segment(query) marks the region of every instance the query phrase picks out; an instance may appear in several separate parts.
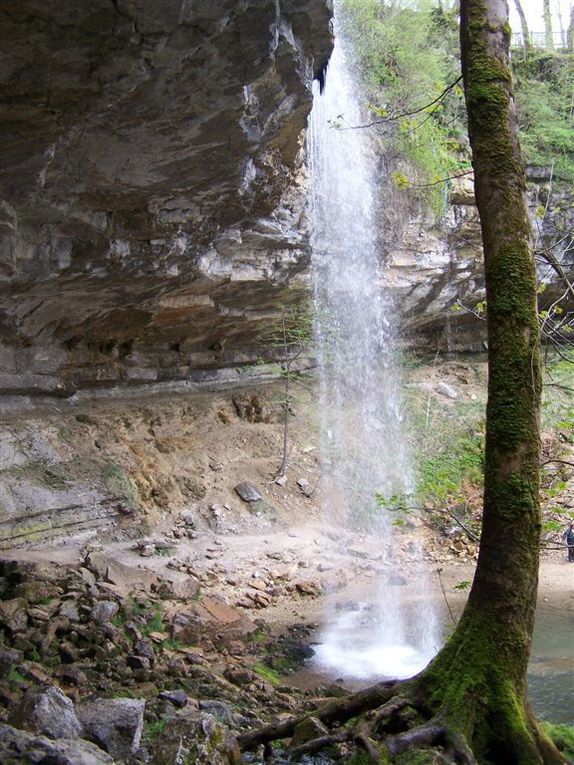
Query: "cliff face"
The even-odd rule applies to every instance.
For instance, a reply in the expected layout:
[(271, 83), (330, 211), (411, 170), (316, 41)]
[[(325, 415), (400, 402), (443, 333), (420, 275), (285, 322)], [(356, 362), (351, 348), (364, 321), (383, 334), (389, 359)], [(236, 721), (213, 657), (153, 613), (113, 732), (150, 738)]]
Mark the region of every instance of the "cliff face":
[[(444, 352), (481, 351), (486, 347), (486, 322), (474, 310), (478, 303), (485, 300), (483, 256), (480, 223), (475, 202), (472, 178), (466, 176), (453, 182), (445, 217), (438, 224), (405, 208), (394, 211), (394, 218), (399, 220), (393, 224), (393, 214), (388, 216), (393, 237), (382, 242), (387, 260), (390, 286), (397, 310), (399, 327), (406, 345), (427, 350)], [(571, 282), (574, 277), (574, 200), (571, 189), (565, 184), (540, 175), (532, 168), (526, 171), (529, 178), (527, 197), (532, 220), (534, 249), (555, 259)], [(564, 296), (565, 282), (540, 254), (536, 258), (540, 285), (539, 310), (548, 309), (554, 301)], [(561, 302), (562, 309), (573, 310), (572, 299)]]
[(258, 331), (280, 304), (297, 298), (297, 275), (307, 267), (309, 254), (302, 220), (306, 196), (301, 188), (301, 135), (311, 103), (312, 76), (330, 54), (329, 11), (325, 0), (162, 0), (110, 0), (43, 2), (36, 0), (6, 0), (1, 7), (4, 55), (0, 69), (2, 138), (0, 186), (0, 258), (3, 391), (69, 393), (78, 387), (119, 382), (217, 378), (218, 372), (257, 355), (254, 345)]

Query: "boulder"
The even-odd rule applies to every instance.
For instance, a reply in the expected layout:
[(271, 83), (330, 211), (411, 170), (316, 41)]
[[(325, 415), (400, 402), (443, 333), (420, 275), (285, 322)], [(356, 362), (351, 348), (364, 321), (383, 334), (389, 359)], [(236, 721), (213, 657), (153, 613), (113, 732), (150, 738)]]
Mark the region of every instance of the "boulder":
[(308, 497), (311, 497), (313, 493), (313, 488), (309, 482), (305, 478), (301, 478), (297, 480), (297, 484), (304, 495)]
[(6, 627), (10, 632), (15, 633), (20, 632), (26, 629), (28, 621), (27, 610), (28, 602), (22, 598), (14, 598), (9, 600), (0, 601), (0, 626)]
[(0, 678), (5, 678), (20, 660), (21, 656), (20, 652), (8, 649), (0, 646)]
[(52, 738), (80, 738), (82, 734), (82, 728), (72, 701), (57, 686), (51, 686), (38, 691), (30, 689), (24, 695), (19, 705), (9, 717), (9, 724)]
[(182, 708), (186, 706), (188, 702), (188, 697), (184, 690), (168, 690), (164, 691), (159, 694), (159, 698), (167, 701), (177, 707)]
[(119, 609), (118, 604), (112, 601), (99, 601), (94, 607), (91, 612), (91, 620), (101, 625), (109, 623), (112, 618), (118, 613)]
[(158, 739), (154, 749), (153, 761), (155, 765), (175, 765), (182, 762), (198, 765), (241, 765), (241, 757), (235, 737), (210, 714), (202, 712), (192, 719), (181, 718), (168, 721)]
[(248, 482), (241, 482), (234, 487), (234, 489), (236, 492), (244, 501), (249, 503), (258, 501), (262, 499), (262, 496), (256, 487), (252, 484)]
[(141, 699), (117, 698), (118, 699), (100, 699), (78, 705), (78, 716), (83, 727), (85, 736), (102, 748), (115, 758), (124, 759), (134, 754), (138, 750), (142, 734), (144, 718), (145, 700)]
[(440, 382), (437, 386), (437, 391), (443, 395), (453, 400), (458, 398), (458, 392), (450, 385), (444, 382)]
[(111, 756), (92, 743), (81, 739), (59, 739), (51, 740), (43, 736), (39, 736), (4, 724), (0, 724), (0, 762), (4, 765), (30, 765), (34, 763), (48, 765), (114, 765), (114, 761)]

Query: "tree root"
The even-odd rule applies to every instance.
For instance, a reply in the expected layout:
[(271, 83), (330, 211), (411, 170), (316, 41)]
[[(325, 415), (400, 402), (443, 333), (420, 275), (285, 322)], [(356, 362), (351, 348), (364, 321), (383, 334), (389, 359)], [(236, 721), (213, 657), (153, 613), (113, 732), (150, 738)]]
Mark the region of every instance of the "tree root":
[(292, 717), (276, 725), (267, 726), (259, 730), (243, 733), (238, 738), (238, 743), (241, 751), (249, 751), (261, 744), (272, 741), (290, 737), (297, 726), (307, 718), (313, 716), (326, 725), (331, 725), (335, 723), (343, 723), (354, 717), (381, 706), (390, 700), (393, 696), (400, 683), (393, 681), (380, 683), (343, 699), (338, 699), (327, 704), (315, 712)]
[(296, 759), (304, 755), (313, 754), (336, 744), (351, 740), (353, 734), (349, 731), (345, 731), (337, 734), (321, 736), (311, 740), (289, 750), (289, 755), (291, 759)]
[(369, 760), (372, 765), (379, 765), (380, 761), (380, 752), (370, 739), (371, 732), (371, 727), (365, 722), (361, 722), (356, 726), (355, 743), (364, 750)]
[[(440, 747), (444, 757), (455, 765), (476, 765), (483, 760), (472, 751), (472, 742), (452, 725), (453, 719), (448, 712), (448, 699), (441, 705), (429, 708), (420, 677), (412, 680), (381, 683), (349, 696), (326, 704), (315, 711), (292, 717), (275, 725), (270, 725), (258, 730), (245, 732), (237, 738), (241, 751), (251, 750), (262, 744), (269, 750), (271, 742), (292, 737), (297, 727), (311, 716), (328, 728), (327, 732), (287, 750), (291, 760), (296, 763), (302, 756), (315, 754), (330, 747), (342, 744), (361, 750), (372, 765), (393, 761), (394, 757), (407, 751), (427, 747)], [(517, 755), (516, 762), (535, 765), (559, 765), (565, 761), (549, 740), (542, 733), (533, 717), (528, 713), (529, 729), (533, 737), (528, 756)], [(502, 751), (493, 750), (486, 758), (495, 765), (509, 765), (510, 761)], [(345, 725), (354, 717), (360, 718), (351, 724)], [(518, 741), (517, 745), (520, 749), (523, 745)]]
[(445, 739), (446, 730), (444, 726), (430, 722), (397, 735), (387, 738), (384, 743), (390, 754), (398, 754), (412, 748), (423, 745), (431, 745), (441, 743)]

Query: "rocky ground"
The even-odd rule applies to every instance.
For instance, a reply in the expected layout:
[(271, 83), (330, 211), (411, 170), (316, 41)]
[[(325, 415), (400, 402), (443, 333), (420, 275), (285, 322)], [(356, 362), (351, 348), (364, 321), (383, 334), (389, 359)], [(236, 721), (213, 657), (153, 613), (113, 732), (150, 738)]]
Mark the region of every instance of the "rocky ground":
[[(282, 453), (280, 385), (189, 396), (79, 401), (8, 412), (3, 433), (4, 495), (8, 507), (24, 497), (29, 506), (53, 503), (42, 530), (31, 533), (26, 545), (5, 550), (1, 560), (0, 761), (96, 765), (100, 763), (239, 763), (235, 733), (307, 708), (344, 691), (331, 677), (299, 671), (311, 654), (325, 602), (343, 608), (371, 599), (378, 577), (392, 578), (409, 602), (420, 598), (420, 571), (412, 540), (422, 538), (429, 583), (428, 593), (448, 620), (448, 610), (458, 613), (466, 595), (460, 584), (471, 579), (477, 547), (447, 507), (434, 509), (429, 527), (416, 520), (399, 532), (392, 562), (375, 537), (326, 524), (320, 515), (320, 477), (310, 389), (304, 385), (292, 413), (290, 465), (285, 485), (273, 482)], [(540, 598), (546, 607), (574, 611), (573, 575), (560, 549), (546, 549), (542, 556)], [(479, 382), (461, 382), (457, 365), (438, 372), (435, 364), (425, 376), (417, 369), (411, 378), (424, 392), (451, 405), (459, 397), (473, 402), (480, 393)], [(115, 513), (94, 519), (96, 503), (67, 515), (74, 534), (67, 537), (60, 507), (89, 490)], [(552, 501), (565, 515), (574, 505), (570, 483), (559, 483)], [(478, 494), (469, 490), (465, 525), (475, 528)], [(5, 522), (5, 548), (21, 521)]]

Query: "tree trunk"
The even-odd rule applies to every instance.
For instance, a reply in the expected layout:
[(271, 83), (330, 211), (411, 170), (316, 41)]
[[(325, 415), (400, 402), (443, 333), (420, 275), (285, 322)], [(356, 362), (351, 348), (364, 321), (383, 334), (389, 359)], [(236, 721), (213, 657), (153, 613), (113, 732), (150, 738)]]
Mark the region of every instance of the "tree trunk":
[(526, 18), (520, 0), (514, 0), (515, 5), (520, 21), (522, 33), (523, 41), (523, 47), (528, 51), (531, 47), (530, 34)]
[(552, 17), (550, 5), (550, 0), (543, 0), (543, 12), (545, 35), (545, 48), (548, 50), (552, 50), (554, 46), (553, 45), (553, 38)]
[(540, 530), (539, 487), (539, 424), (540, 379), (535, 269), (531, 248), (531, 232), (525, 200), (525, 181), (517, 135), (512, 78), (509, 64), (507, 7), (504, 0), (461, 0), (461, 52), (477, 204), (481, 221), (486, 281), (489, 373), (485, 457), (484, 516), (477, 569), (465, 611), (454, 633), (422, 678), (430, 698), (466, 739), (479, 762), (520, 765), (561, 762), (560, 754), (541, 734), (528, 709), (526, 679), (536, 603)]
[(574, 53), (574, 2), (570, 8), (570, 17), (569, 24), (567, 32), (567, 49), (569, 53)]

